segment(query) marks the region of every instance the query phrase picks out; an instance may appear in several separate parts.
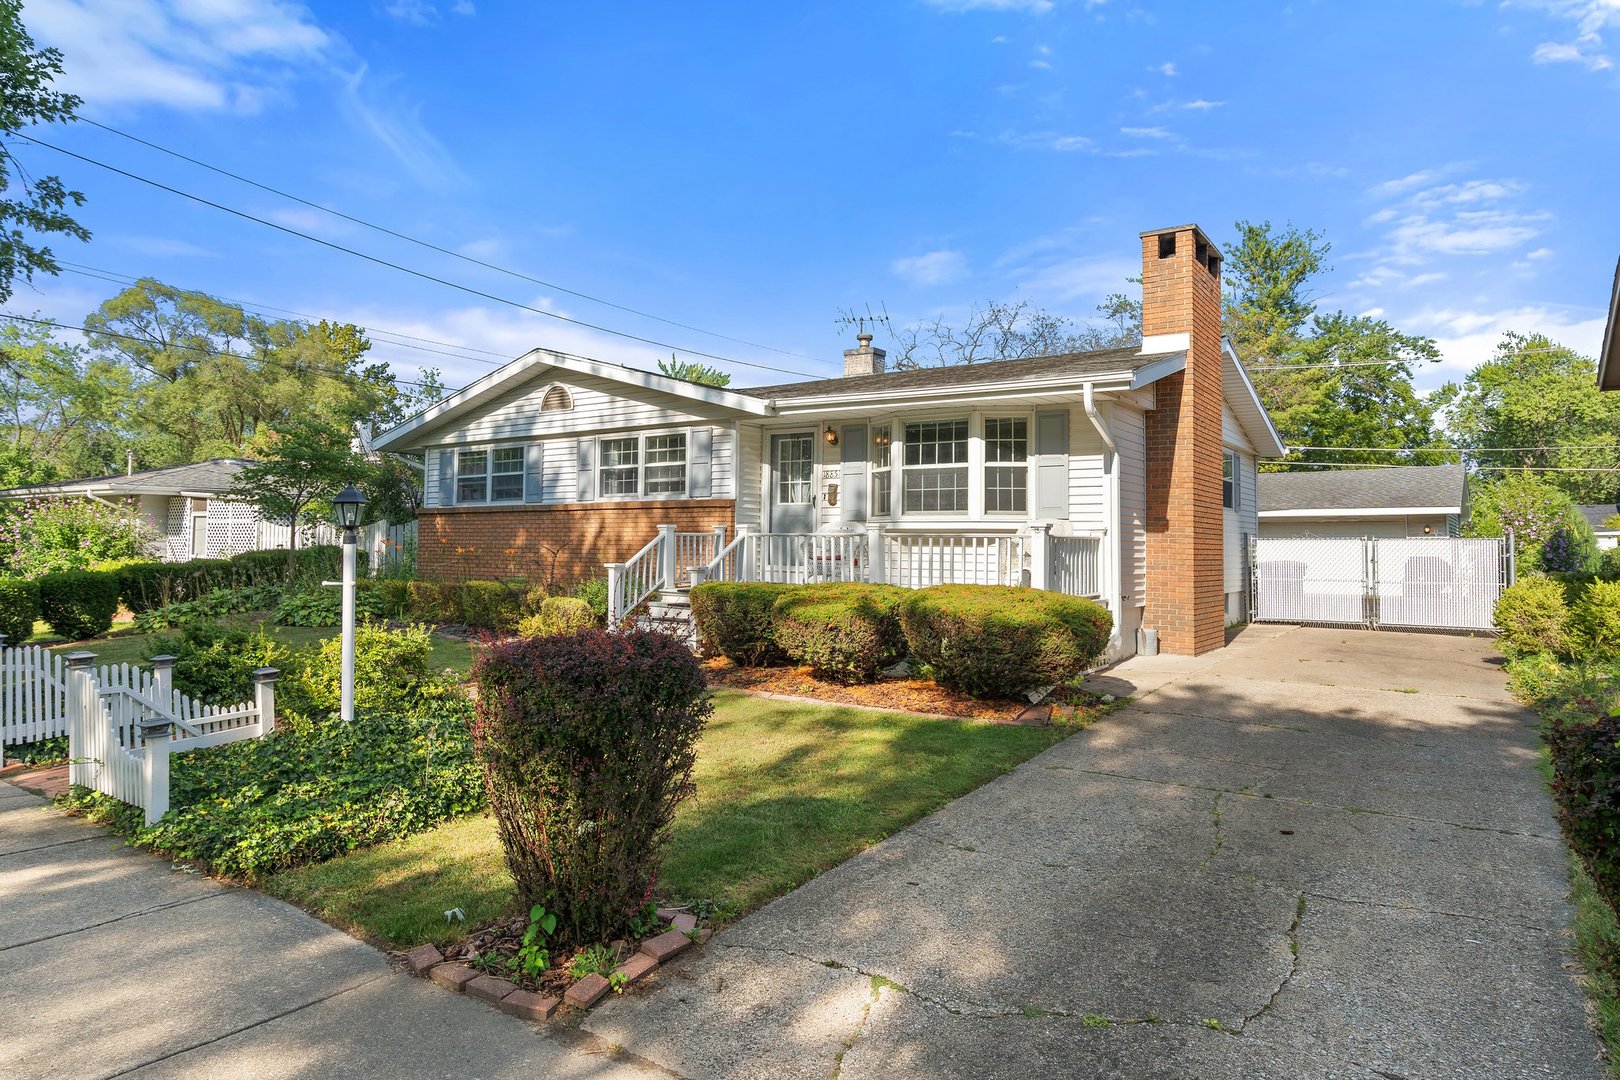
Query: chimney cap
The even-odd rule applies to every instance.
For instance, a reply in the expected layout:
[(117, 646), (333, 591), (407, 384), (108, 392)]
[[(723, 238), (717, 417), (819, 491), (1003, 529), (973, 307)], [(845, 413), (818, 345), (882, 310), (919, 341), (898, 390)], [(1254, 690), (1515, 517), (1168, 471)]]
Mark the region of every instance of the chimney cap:
[(1216, 255), (1220, 254), (1219, 250), (1209, 239), (1206, 233), (1197, 225), (1192, 223), (1175, 226), (1145, 230), (1139, 234), (1140, 238), (1191, 231), (1201, 238)]
[(873, 340), (873, 335), (869, 332), (863, 331), (857, 334), (857, 340), (862, 348), (869, 348)]

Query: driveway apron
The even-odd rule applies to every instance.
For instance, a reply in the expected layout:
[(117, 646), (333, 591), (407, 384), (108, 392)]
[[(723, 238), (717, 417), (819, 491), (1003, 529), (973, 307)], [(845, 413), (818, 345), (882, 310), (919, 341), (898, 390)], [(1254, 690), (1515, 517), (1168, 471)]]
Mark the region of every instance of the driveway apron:
[(1508, 698), (1490, 639), (1257, 626), (1211, 657), (1134, 659), (1096, 680), (1100, 689), (1137, 697), (1130, 706), (725, 930), (702, 956), (667, 973), (648, 996), (608, 1002), (586, 1018), (585, 1029), (684, 1076), (697, 1077), (1305, 1077), (1602, 1077), (1569, 949), (1566, 856), (1537, 768), (1534, 719)]

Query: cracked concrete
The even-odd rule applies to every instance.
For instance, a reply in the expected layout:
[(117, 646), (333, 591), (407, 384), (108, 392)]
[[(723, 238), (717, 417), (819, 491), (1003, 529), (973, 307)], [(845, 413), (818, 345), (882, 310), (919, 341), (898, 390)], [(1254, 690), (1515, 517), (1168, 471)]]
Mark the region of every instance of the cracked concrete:
[(1507, 695), (1488, 640), (1262, 626), (1211, 658), (1137, 660), (1108, 672), (1101, 686), (1142, 700), (724, 930), (705, 953), (658, 977), (639, 999), (609, 1002), (584, 1021), (586, 1030), (691, 1077), (1121, 1076), (1440, 1077), (1601, 1076), (1596, 1040), (1586, 1028), (1582, 992), (1569, 971), (1563, 846), (1534, 766), (1537, 734)]

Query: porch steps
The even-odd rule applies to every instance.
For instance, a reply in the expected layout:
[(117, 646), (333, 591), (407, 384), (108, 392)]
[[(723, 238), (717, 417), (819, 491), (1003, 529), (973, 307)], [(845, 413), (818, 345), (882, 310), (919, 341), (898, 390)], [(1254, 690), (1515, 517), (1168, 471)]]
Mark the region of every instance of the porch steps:
[(655, 629), (672, 635), (692, 646), (696, 646), (696, 630), (691, 616), (690, 603), (687, 588), (662, 589), (646, 603), (646, 611), (635, 620), (637, 626), (643, 629)]

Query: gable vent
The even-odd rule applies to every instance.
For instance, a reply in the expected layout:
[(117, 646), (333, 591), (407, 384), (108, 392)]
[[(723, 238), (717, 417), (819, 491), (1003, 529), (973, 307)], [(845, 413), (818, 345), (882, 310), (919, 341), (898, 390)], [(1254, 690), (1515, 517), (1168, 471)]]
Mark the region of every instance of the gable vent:
[(561, 386), (553, 386), (547, 390), (542, 399), (541, 408), (542, 413), (570, 411), (573, 407), (573, 402), (569, 391)]

